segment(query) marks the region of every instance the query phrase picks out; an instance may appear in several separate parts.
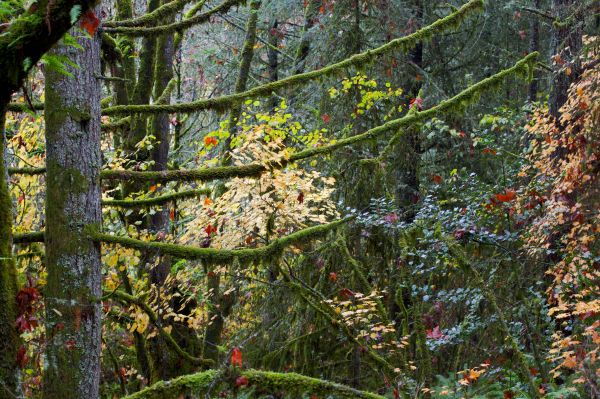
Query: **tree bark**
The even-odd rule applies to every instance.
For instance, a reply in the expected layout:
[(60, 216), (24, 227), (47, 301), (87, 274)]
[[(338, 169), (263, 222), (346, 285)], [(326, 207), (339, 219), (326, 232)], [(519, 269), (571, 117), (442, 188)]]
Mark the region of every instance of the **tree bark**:
[(552, 46), (554, 55), (557, 56), (556, 66), (556, 70), (553, 76), (552, 88), (550, 93), (549, 106), (550, 113), (558, 120), (560, 115), (559, 111), (562, 106), (567, 100), (567, 92), (570, 85), (578, 79), (580, 67), (579, 63), (576, 58), (582, 47), (582, 28), (577, 20), (576, 15), (569, 18), (569, 15), (575, 12), (575, 8), (579, 5), (579, 0), (553, 0), (553, 14), (557, 20), (553, 23)]
[(12, 255), (12, 203), (8, 183), (8, 175), (5, 157), (5, 134), (4, 130), (5, 120), (5, 114), (3, 111), (0, 115), (0, 338), (0, 385), (0, 398), (22, 397), (19, 393), (19, 369), (16, 361), (20, 340), (15, 323), (17, 315), (16, 297), (17, 291), (17, 273), (15, 261)]
[[(530, 30), (531, 28), (530, 36), (530, 40), (529, 49), (530, 53), (532, 52), (539, 51), (539, 29), (540, 31), (539, 17), (533, 14), (531, 17)], [(538, 84), (538, 77), (536, 72), (534, 72), (534, 78), (529, 85), (528, 90), (528, 99), (531, 103), (537, 100)], [(540, 9), (541, 5), (541, 0), (534, 0), (533, 5), (535, 9)]]
[[(79, 50), (71, 46), (57, 46), (52, 54), (69, 57), (80, 68), (70, 68), (71, 77), (51, 70), (46, 70), (45, 116), (46, 126), (47, 169), (46, 180), (46, 265), (48, 274), (45, 292), (47, 343), (44, 376), (44, 399), (71, 398), (93, 399), (99, 397), (101, 338), (101, 267), (100, 246), (86, 235), (86, 228), (101, 226), (101, 191), (99, 175), (101, 164), (100, 139), (100, 85), (96, 77), (100, 72), (100, 42), (97, 34), (92, 38), (81, 37), (77, 39), (83, 50)], [(81, 31), (73, 29), (70, 35), (81, 36)]]

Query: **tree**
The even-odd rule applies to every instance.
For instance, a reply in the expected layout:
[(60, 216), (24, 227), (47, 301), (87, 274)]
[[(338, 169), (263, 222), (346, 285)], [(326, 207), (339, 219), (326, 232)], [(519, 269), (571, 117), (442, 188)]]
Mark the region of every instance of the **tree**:
[(3, 72), (0, 78), (0, 157), (0, 306), (0, 325), (2, 340), (0, 360), (0, 381), (3, 387), (1, 395), (12, 395), (19, 392), (19, 374), (17, 360), (17, 352), (20, 346), (18, 335), (14, 325), (17, 314), (16, 300), (17, 292), (16, 270), (12, 254), (12, 203), (9, 195), (8, 178), (5, 156), (6, 148), (4, 129), (6, 111), (12, 95), (20, 88), (27, 74), (42, 56), (76, 21), (79, 13), (95, 3), (91, 1), (65, 1), (56, 2), (40, 1), (21, 14), (14, 20), (3, 26), (4, 31), (0, 40), (0, 50), (1, 56), (0, 67)]
[(100, 189), (99, 171), (101, 167), (100, 138), (100, 37), (93, 26), (88, 29), (92, 37), (84, 37), (80, 28), (73, 28), (69, 34), (79, 37), (77, 44), (57, 46), (50, 54), (59, 57), (66, 57), (78, 67), (69, 68), (68, 74), (47, 69), (45, 79), (46, 165), (46, 228), (45, 235), (47, 282), (44, 292), (47, 340), (44, 380), (44, 398), (98, 398), (100, 370), (101, 302), (101, 269), (100, 246), (88, 237), (88, 229), (101, 226)]

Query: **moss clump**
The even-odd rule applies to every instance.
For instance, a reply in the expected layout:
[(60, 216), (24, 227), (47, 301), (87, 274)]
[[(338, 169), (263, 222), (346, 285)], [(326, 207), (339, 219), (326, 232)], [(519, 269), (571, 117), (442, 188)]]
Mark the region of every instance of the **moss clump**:
[[(270, 372), (250, 369), (241, 372), (240, 375), (248, 379), (248, 388), (254, 388), (258, 393), (286, 394), (299, 398), (305, 395), (315, 394), (321, 397), (328, 397), (340, 399), (385, 399), (384, 396), (359, 390), (337, 383), (292, 373), (286, 373)], [(134, 394), (125, 397), (122, 399), (175, 399), (187, 394), (197, 397), (207, 396), (216, 398), (220, 391), (229, 387), (228, 381), (236, 379), (215, 370), (209, 370), (201, 373), (183, 376), (169, 381), (161, 381)]]

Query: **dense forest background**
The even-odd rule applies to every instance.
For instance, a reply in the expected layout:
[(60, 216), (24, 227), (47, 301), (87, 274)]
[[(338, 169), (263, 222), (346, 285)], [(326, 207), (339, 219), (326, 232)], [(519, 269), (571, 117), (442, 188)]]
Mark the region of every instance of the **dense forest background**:
[(600, 174), (600, 6), (596, 0), (108, 0), (2, 0), (0, 10), (0, 398), (583, 398), (600, 398), (600, 247), (599, 180)]

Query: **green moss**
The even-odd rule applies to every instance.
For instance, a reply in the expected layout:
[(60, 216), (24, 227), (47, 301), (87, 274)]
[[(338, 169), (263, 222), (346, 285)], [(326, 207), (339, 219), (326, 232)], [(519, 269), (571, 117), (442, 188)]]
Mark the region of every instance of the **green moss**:
[(34, 243), (39, 242), (44, 242), (44, 232), (42, 231), (38, 231), (40, 232), (36, 232), (18, 233), (13, 235), (13, 243), (16, 244)]
[(8, 171), (9, 175), (23, 174), (26, 175), (36, 175), (43, 174), (46, 172), (46, 168), (44, 167), (35, 168), (31, 167), (32, 168), (8, 168)]
[[(246, 377), (249, 383), (247, 388), (254, 388), (258, 393), (273, 394), (286, 394), (296, 398), (314, 394), (324, 398), (329, 397), (339, 399), (385, 399), (384, 396), (359, 390), (337, 383), (292, 373), (280, 373), (250, 369), (242, 371), (239, 375)], [(219, 392), (224, 389), (233, 388), (236, 374), (227, 375), (223, 372), (219, 372), (214, 369), (199, 373), (180, 377), (170, 381), (161, 381), (134, 394), (125, 397), (122, 399), (174, 399), (191, 394), (197, 398), (208, 394), (208, 397), (216, 398)]]

